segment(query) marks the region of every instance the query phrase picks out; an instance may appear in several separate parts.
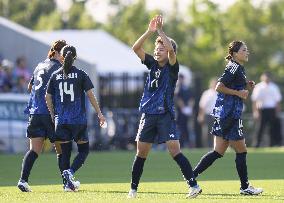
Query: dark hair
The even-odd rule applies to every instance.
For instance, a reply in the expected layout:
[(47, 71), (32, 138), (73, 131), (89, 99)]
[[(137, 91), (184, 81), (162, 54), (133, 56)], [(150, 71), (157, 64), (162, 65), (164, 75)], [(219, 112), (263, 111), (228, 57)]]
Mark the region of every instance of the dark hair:
[(18, 57), (16, 60), (16, 65), (20, 65), (20, 63), (26, 60), (25, 57), (21, 56), (22, 57)]
[(235, 40), (233, 41), (229, 44), (228, 51), (228, 55), (224, 58), (227, 60), (231, 60), (233, 57), (233, 52), (238, 52), (241, 46), (245, 44), (243, 41), (239, 41)]
[[(168, 39), (169, 39), (171, 43), (175, 53), (177, 53), (177, 43), (172, 39), (168, 37)], [(162, 38), (159, 36), (158, 36), (155, 42), (155, 46), (160, 43), (164, 45)]]
[(54, 57), (56, 51), (59, 52), (60, 52), (63, 47), (67, 45), (66, 41), (64, 40), (58, 40), (54, 42), (51, 47), (48, 53), (48, 57), (49, 59), (53, 57)]
[(77, 56), (75, 47), (68, 45), (67, 45), (63, 47), (61, 51), (61, 55), (64, 57), (63, 66), (63, 71), (65, 76), (67, 77), (69, 71), (73, 64), (73, 63)]

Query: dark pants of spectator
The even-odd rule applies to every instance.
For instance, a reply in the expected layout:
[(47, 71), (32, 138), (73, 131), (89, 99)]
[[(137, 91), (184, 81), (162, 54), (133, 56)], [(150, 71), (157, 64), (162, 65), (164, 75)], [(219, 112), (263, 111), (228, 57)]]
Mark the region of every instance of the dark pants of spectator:
[(282, 138), (281, 133), (281, 129), (280, 120), (276, 115), (276, 113), (275, 108), (266, 108), (260, 110), (260, 120), (257, 127), (257, 135), (256, 139), (257, 139), (255, 147), (259, 147), (260, 146), (263, 135), (264, 132), (267, 125), (269, 125), (270, 142), (270, 146), (277, 146), (281, 145), (281, 140)]
[(188, 124), (189, 118), (188, 116), (181, 113), (178, 114), (177, 122), (177, 126), (180, 133), (180, 145), (181, 147), (185, 147), (187, 145), (188, 147), (189, 143), (189, 133)]

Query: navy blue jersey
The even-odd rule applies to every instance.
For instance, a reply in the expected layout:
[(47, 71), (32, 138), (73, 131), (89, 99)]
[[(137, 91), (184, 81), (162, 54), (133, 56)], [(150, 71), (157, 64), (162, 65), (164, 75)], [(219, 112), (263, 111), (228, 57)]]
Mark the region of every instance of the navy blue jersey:
[[(224, 93), (218, 93), (216, 103), (212, 113), (213, 116), (217, 118), (227, 118), (229, 117), (237, 119), (240, 118), (243, 110), (243, 101), (240, 97), (232, 95), (222, 94)], [(246, 76), (244, 67), (236, 62), (231, 60), (228, 63), (223, 74), (222, 75), (217, 81), (221, 82), (227, 87), (231, 89), (238, 90), (244, 90), (246, 87)]]
[(88, 75), (82, 70), (78, 69), (73, 65), (70, 70), (67, 78), (64, 78), (63, 69), (61, 68), (57, 71), (53, 73), (48, 84), (47, 93), (51, 94), (53, 98), (54, 109), (55, 113), (55, 120), (56, 124), (86, 124), (87, 122), (86, 116), (85, 99), (85, 92), (93, 88), (94, 87)]
[(46, 59), (46, 60), (38, 64), (34, 71), (31, 81), (32, 86), (31, 95), (28, 105), (25, 111), (25, 113), (32, 114), (49, 114), (45, 99), (45, 96), (47, 84), (53, 72), (57, 70), (61, 65), (61, 64), (58, 60), (52, 59)]
[(179, 67), (178, 60), (173, 66), (168, 63), (163, 67), (159, 67), (158, 63), (150, 54), (145, 54), (145, 61), (142, 61), (150, 71), (147, 77), (142, 98), (140, 102), (139, 110), (143, 113), (152, 114), (162, 114), (168, 111), (174, 116), (174, 104), (173, 100), (175, 87), (176, 87), (176, 83), (178, 78)]

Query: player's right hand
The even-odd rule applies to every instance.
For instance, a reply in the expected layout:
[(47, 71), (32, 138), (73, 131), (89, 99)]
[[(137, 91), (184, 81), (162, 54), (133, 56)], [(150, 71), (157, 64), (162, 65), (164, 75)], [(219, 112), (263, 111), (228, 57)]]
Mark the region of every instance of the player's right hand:
[(156, 17), (154, 18), (152, 18), (149, 24), (148, 29), (149, 31), (154, 32), (157, 30), (156, 21)]
[(248, 90), (240, 90), (239, 89), (238, 94), (237, 96), (243, 99), (247, 99), (249, 92)]

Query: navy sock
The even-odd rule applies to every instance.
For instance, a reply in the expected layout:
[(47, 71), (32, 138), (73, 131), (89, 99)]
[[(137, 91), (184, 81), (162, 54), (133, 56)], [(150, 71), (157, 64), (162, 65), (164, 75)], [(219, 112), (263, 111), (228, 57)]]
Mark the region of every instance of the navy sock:
[(176, 161), (180, 168), (185, 179), (190, 187), (196, 186), (197, 184), (197, 183), (193, 174), (192, 168), (190, 163), (186, 157), (181, 153), (178, 153), (174, 158), (175, 162)]
[(57, 154), (57, 161), (60, 172), (61, 175), (63, 171), (62, 160), (62, 154)]
[(210, 166), (212, 165), (215, 160), (222, 157), (222, 155), (215, 151), (211, 151), (209, 152), (203, 156), (195, 168), (193, 172), (195, 177), (196, 177), (204, 171)]
[(63, 143), (59, 144), (61, 145), (62, 152), (61, 157), (61, 168), (62, 172), (64, 170), (70, 169), (70, 160), (72, 149), (72, 142), (67, 142), (69, 143)]
[(248, 186), (249, 185), (248, 180), (247, 167), (246, 162), (246, 158), (247, 152), (242, 152), (244, 153), (236, 153), (236, 160), (235, 158), (236, 167), (241, 183), (241, 187), (242, 189), (246, 189)]
[(65, 180), (63, 176), (62, 175), (63, 171), (62, 160), (62, 154), (57, 154), (57, 161), (60, 172), (60, 174), (62, 178), (63, 183), (65, 186)]
[(141, 176), (143, 172), (144, 163), (146, 159), (144, 158), (140, 158), (142, 157), (135, 156), (135, 157), (132, 168), (132, 176), (131, 185), (131, 189), (133, 189), (137, 190)]
[(28, 182), (28, 177), (29, 179), (30, 172), (36, 159), (38, 158), (38, 154), (32, 150), (29, 150), (25, 155), (23, 160), (22, 167), (21, 176), (21, 180), (25, 180), (23, 181)]
[(82, 144), (77, 144), (78, 149), (78, 153), (76, 157), (75, 157), (71, 166), (71, 169), (72, 173), (75, 173), (84, 163), (89, 153), (89, 142)]

